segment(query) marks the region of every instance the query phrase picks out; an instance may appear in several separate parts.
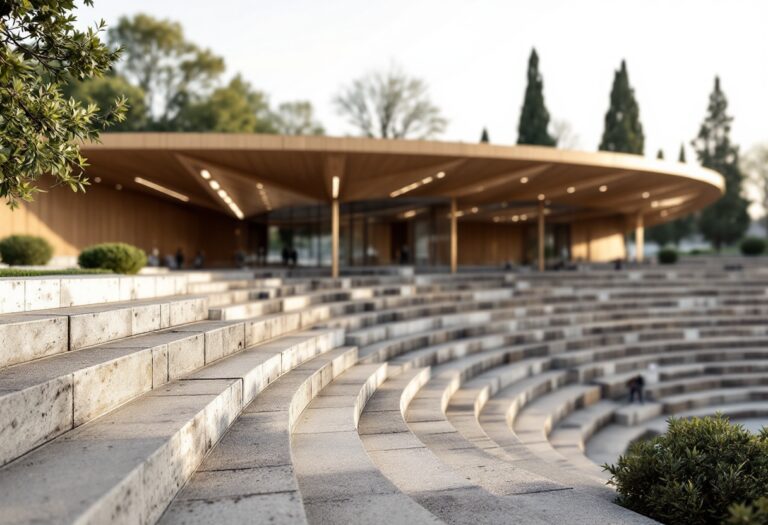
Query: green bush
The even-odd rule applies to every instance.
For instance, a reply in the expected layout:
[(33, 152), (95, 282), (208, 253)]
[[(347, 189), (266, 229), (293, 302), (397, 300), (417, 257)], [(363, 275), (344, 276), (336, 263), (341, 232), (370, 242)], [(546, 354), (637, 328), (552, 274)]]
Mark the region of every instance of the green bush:
[(678, 254), (676, 250), (671, 248), (664, 248), (659, 251), (657, 256), (660, 264), (673, 264), (677, 262), (678, 258)]
[(746, 256), (756, 256), (764, 253), (766, 249), (766, 242), (764, 239), (753, 237), (749, 237), (741, 241), (740, 248), (742, 254)]
[(768, 496), (759, 498), (752, 504), (745, 504), (741, 503), (735, 504), (730, 507), (730, 517), (727, 522), (729, 525), (768, 525)]
[(735, 516), (756, 515), (760, 510), (758, 498), (768, 493), (768, 429), (755, 436), (740, 425), (731, 425), (723, 415), (712, 417), (685, 419), (670, 419), (667, 433), (649, 440), (632, 443), (625, 455), (620, 457), (617, 464), (603, 466), (612, 475), (608, 483), (615, 486), (618, 494), (617, 502), (623, 506), (669, 525), (686, 524), (719, 524)]
[(147, 259), (144, 251), (131, 245), (123, 243), (105, 243), (88, 247), (81, 252), (78, 261), (79, 265), (83, 268), (98, 268), (112, 271), (116, 273), (131, 274), (135, 274), (146, 265)]
[(13, 235), (3, 239), (0, 243), (0, 257), (5, 264), (12, 265), (46, 265), (50, 260), (54, 250), (48, 241), (40, 237), (28, 235)]
[(67, 269), (45, 270), (18, 269), (14, 268), (0, 268), (0, 277), (25, 277), (48, 276), (82, 275), (103, 274), (113, 273), (109, 270), (101, 269)]

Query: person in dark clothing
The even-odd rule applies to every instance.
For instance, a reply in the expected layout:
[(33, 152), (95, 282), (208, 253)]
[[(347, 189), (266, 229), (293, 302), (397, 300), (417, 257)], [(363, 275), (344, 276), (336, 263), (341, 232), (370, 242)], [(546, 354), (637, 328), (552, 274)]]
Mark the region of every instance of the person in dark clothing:
[(181, 247), (179, 247), (176, 252), (175, 256), (176, 268), (181, 269), (183, 268), (184, 264), (185, 256), (184, 258), (184, 253)]
[(637, 375), (629, 380), (627, 384), (629, 388), (629, 402), (633, 403), (635, 399), (636, 397), (641, 405), (644, 401), (644, 396), (643, 392), (645, 383), (645, 381), (642, 375)]
[(408, 246), (409, 245), (403, 245), (400, 252), (400, 264), (403, 265), (408, 264), (410, 261), (410, 250)]
[(297, 266), (298, 259), (298, 255), (297, 250), (293, 247), (291, 247), (290, 250), (289, 256), (290, 260), (290, 264), (293, 268)]
[(282, 250), (281, 257), (282, 255), (282, 262), (283, 266), (288, 266), (290, 261), (290, 253), (289, 246), (285, 245)]

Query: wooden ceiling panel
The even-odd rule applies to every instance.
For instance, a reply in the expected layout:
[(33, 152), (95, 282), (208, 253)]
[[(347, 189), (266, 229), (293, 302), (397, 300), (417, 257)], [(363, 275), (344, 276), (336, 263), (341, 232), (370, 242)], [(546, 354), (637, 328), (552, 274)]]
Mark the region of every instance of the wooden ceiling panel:
[[(222, 201), (199, 180), (199, 170), (205, 167), (218, 171), (221, 185), (247, 216), (265, 211), (265, 197), (273, 209), (329, 200), (327, 161), (331, 155), (343, 159), (341, 201), (354, 201), (413, 197), (457, 199), (460, 209), (477, 208), (476, 220), (492, 220), (494, 206), (511, 201), (522, 207), (537, 205), (540, 194), (553, 209), (567, 210), (571, 216), (647, 212), (651, 222), (662, 220), (651, 202), (665, 198), (668, 216), (695, 210), (719, 198), (724, 186), (721, 176), (700, 166), (648, 159), (641, 156), (602, 152), (588, 153), (533, 146), (497, 146), (478, 144), (320, 137), (290, 137), (259, 135), (219, 134), (103, 133), (101, 144), (83, 144), (83, 151), (89, 162), (88, 175), (129, 186), (137, 176), (186, 195), (196, 204), (222, 209)], [(446, 175), (438, 180), (436, 176), (440, 171)]]

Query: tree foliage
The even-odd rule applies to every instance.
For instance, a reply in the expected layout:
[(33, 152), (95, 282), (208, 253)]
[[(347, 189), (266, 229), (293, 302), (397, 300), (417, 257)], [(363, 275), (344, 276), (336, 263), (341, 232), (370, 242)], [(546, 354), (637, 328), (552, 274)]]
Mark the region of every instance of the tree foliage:
[(484, 143), (486, 144), (490, 143), (489, 134), (486, 128), (484, 127), (481, 134), (480, 143)]
[(580, 137), (574, 130), (570, 122), (564, 119), (554, 119), (551, 124), (552, 134), (558, 147), (565, 149), (579, 149), (580, 145)]
[(113, 47), (122, 47), (124, 60), (116, 65), (116, 73), (107, 78), (71, 83), (70, 92), (79, 100), (99, 102), (111, 92), (123, 93), (132, 107), (124, 124), (115, 127), (114, 131), (173, 131), (314, 134), (323, 134), (323, 127), (314, 117), (312, 105), (306, 101), (287, 102), (272, 111), (266, 94), (253, 88), (242, 76), (236, 75), (225, 85), (221, 85), (221, 78), (225, 70), (224, 60), (208, 49), (204, 49), (187, 39), (180, 24), (169, 20), (159, 20), (145, 14), (139, 14), (130, 18), (124, 17), (108, 31), (109, 41)]
[(610, 96), (610, 105), (605, 117), (605, 126), (601, 142), (599, 146), (599, 150), (638, 154), (642, 154), (644, 150), (644, 137), (642, 125), (639, 116), (639, 107), (635, 97), (634, 91), (630, 84), (627, 70), (626, 63), (623, 59), (620, 68), (615, 72), (613, 84)]
[(108, 30), (110, 45), (123, 48), (123, 60), (116, 65), (116, 70), (130, 82), (143, 90), (146, 98), (145, 104), (149, 111), (154, 128), (160, 130), (178, 130), (176, 120), (186, 107), (197, 102), (212, 91), (216, 81), (225, 70), (224, 60), (208, 49), (204, 49), (187, 40), (179, 23), (166, 20), (159, 20), (145, 14), (138, 14), (133, 17), (121, 17), (116, 25)]
[(742, 237), (749, 225), (750, 220), (747, 211), (749, 203), (742, 195), (743, 176), (739, 166), (739, 148), (730, 142), (730, 132), (732, 119), (727, 112), (727, 100), (720, 86), (720, 80), (716, 77), (713, 91), (710, 96), (707, 114), (696, 139), (692, 142), (701, 165), (719, 172), (725, 179), (725, 194), (719, 200), (702, 211), (699, 222), (699, 229), (718, 251), (725, 244), (733, 243)]
[(389, 70), (370, 73), (354, 80), (340, 91), (333, 101), (338, 113), (342, 116), (364, 136), (383, 138), (410, 138), (423, 139), (430, 138), (444, 131), (447, 124), (439, 109), (430, 99), (427, 85), (423, 80), (410, 76), (394, 64)]
[[(82, 32), (75, 28), (75, 0), (50, 0), (43, 2), (31, 2), (27, 0), (6, 0), (0, 4), (0, 139), (0, 195), (11, 208), (18, 206), (19, 200), (30, 200), (38, 189), (36, 183), (41, 173), (51, 174), (59, 183), (67, 185), (74, 191), (82, 191), (87, 182), (82, 171), (86, 161), (80, 154), (78, 142), (97, 140), (100, 129), (124, 117), (125, 101), (120, 98), (102, 111), (94, 104), (85, 105), (63, 94), (62, 87), (68, 78), (84, 79), (102, 76), (118, 57), (118, 51), (112, 51), (99, 39), (104, 27), (103, 22)], [(92, 6), (92, 0), (83, 0), (86, 6)]]
[(145, 102), (145, 93), (141, 88), (130, 83), (122, 75), (110, 74), (102, 77), (93, 78), (83, 82), (71, 81), (64, 87), (64, 93), (68, 96), (80, 101), (85, 104), (95, 104), (100, 108), (99, 115), (105, 118), (110, 110), (110, 105), (114, 100), (123, 98), (127, 104), (124, 120), (114, 123), (108, 130), (113, 131), (140, 131), (148, 128), (149, 122), (147, 108)]
[[(656, 225), (648, 229), (647, 235), (648, 239), (663, 247), (669, 244), (679, 245), (683, 239), (695, 233), (696, 229), (696, 218), (694, 214), (690, 214), (671, 221)], [(681, 145), (678, 162), (685, 163), (685, 152), (683, 146)], [(660, 149), (657, 154), (657, 159), (663, 159), (663, 151)]]
[(214, 90), (210, 96), (185, 106), (180, 111), (175, 120), (174, 130), (181, 131), (193, 131), (274, 133), (275, 129), (272, 122), (267, 98), (264, 93), (254, 90), (249, 83), (244, 80), (238, 75), (232, 79), (228, 85)]
[(556, 146), (557, 140), (549, 134), (549, 125), (550, 115), (545, 105), (543, 91), (543, 80), (538, 67), (539, 61), (536, 50), (532, 48), (527, 71), (527, 85), (522, 109), (518, 127), (518, 144), (525, 144), (549, 146)]
[(763, 209), (766, 232), (768, 236), (768, 143), (755, 146), (749, 150), (742, 160), (742, 171), (746, 174), (748, 182), (752, 185), (759, 199), (759, 202)]
[(274, 117), (274, 125), (278, 133), (285, 135), (323, 135), (325, 131), (322, 125), (315, 117), (313, 107), (309, 101), (282, 102), (278, 107)]

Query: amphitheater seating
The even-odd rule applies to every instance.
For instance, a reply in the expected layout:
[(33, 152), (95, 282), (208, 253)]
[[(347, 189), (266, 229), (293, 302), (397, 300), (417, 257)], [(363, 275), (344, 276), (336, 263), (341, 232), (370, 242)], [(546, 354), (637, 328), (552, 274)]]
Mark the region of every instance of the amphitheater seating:
[[(768, 274), (749, 264), (730, 272), (714, 264), (685, 264), (670, 269), (594, 270), (549, 273), (369, 274), (333, 279), (311, 276), (290, 278), (247, 271), (178, 273), (128, 277), (101, 276), (0, 280), (0, 523), (67, 522), (90, 523), (400, 523), (562, 523), (651, 523), (647, 519), (615, 505), (601, 463), (614, 461), (632, 441), (664, 431), (668, 416), (690, 417), (722, 412), (735, 419), (768, 417), (768, 327)], [(646, 379), (644, 404), (627, 402), (627, 381), (639, 373)]]

